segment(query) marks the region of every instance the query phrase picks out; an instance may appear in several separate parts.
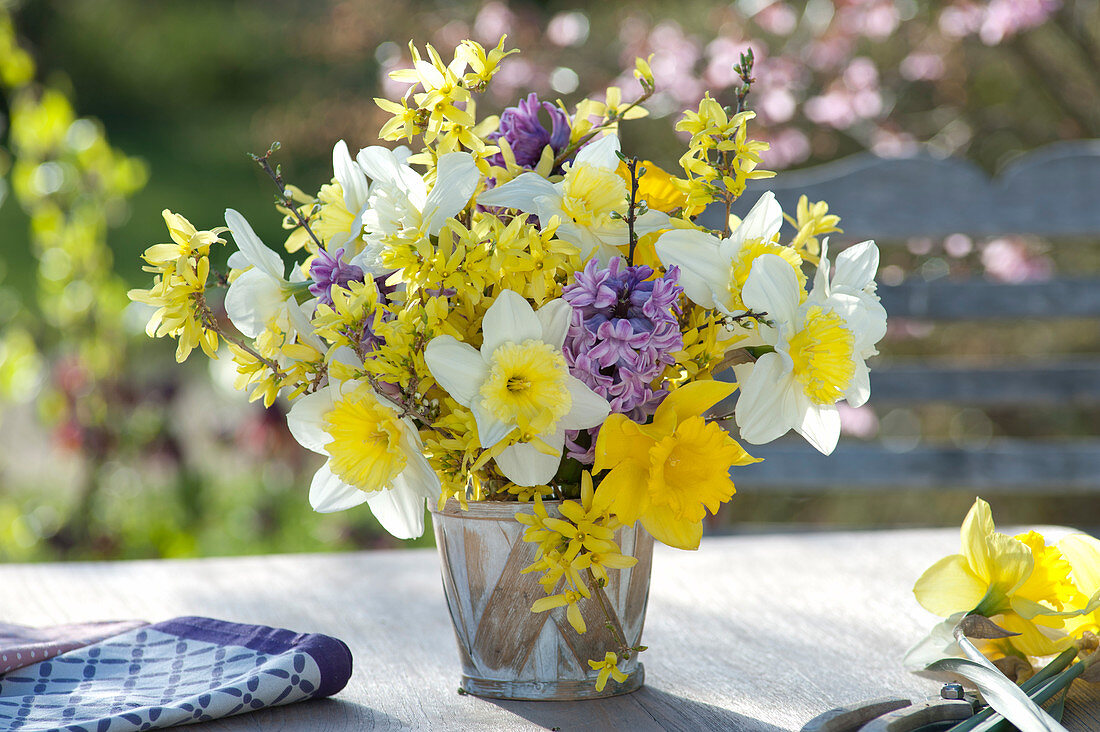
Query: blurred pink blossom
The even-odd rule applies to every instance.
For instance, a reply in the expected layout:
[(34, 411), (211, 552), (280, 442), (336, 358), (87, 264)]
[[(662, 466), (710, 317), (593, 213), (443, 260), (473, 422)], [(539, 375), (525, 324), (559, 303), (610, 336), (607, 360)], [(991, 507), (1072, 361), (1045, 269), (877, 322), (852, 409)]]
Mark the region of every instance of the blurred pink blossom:
[(899, 71), (903, 78), (910, 81), (934, 81), (943, 77), (946, 71), (946, 67), (942, 56), (934, 53), (918, 52), (913, 52), (900, 62)]
[(1052, 260), (1044, 254), (1032, 251), (1024, 240), (1014, 237), (1005, 237), (992, 240), (983, 247), (981, 253), (981, 262), (988, 277), (1001, 282), (1017, 283), (1026, 281), (1051, 279), (1054, 269)]
[(817, 71), (826, 71), (840, 67), (851, 55), (855, 44), (855, 38), (848, 35), (834, 34), (829, 36), (811, 41), (808, 45), (806, 53), (807, 63)]
[(804, 109), (806, 116), (815, 123), (828, 125), (838, 129), (845, 129), (851, 127), (859, 121), (876, 117), (882, 112), (884, 104), (878, 86), (878, 73), (873, 61), (864, 57), (856, 57), (850, 62), (843, 73), (841, 79), (831, 83), (824, 95), (813, 97), (806, 102)]
[(496, 44), (502, 35), (511, 34), (516, 19), (514, 13), (502, 2), (493, 1), (485, 4), (480, 10), (474, 22), (473, 30), (477, 40), (485, 44)]
[(1005, 39), (1025, 30), (1041, 25), (1061, 6), (1061, 0), (990, 0), (986, 8), (979, 32), (980, 39), (987, 45), (996, 45)]
[[(642, 55), (655, 54), (651, 62), (651, 66), (657, 86), (669, 94), (681, 105), (695, 104), (703, 94), (706, 84), (694, 74), (694, 67), (701, 58), (702, 54), (699, 44), (695, 39), (685, 35), (679, 25), (672, 21), (666, 21), (657, 25), (650, 33), (647, 40), (648, 52)], [(633, 57), (629, 61), (632, 66)]]
[(973, 249), (973, 242), (971, 238), (964, 234), (955, 233), (945, 238), (943, 245), (945, 252), (950, 256), (954, 258), (962, 258), (969, 254)]
[[(705, 81), (714, 88), (725, 88), (737, 83), (739, 78), (733, 67), (739, 63), (741, 53), (746, 51), (750, 46), (748, 42), (732, 39), (726, 36), (719, 36), (707, 45), (705, 51), (708, 60), (704, 75)], [(758, 58), (757, 68), (761, 65)]]
[(879, 421), (873, 409), (866, 405), (856, 408), (850, 406), (844, 402), (839, 402), (837, 406), (840, 418), (842, 434), (850, 435), (862, 439), (871, 439), (879, 432)]
[(589, 19), (582, 11), (572, 11), (557, 14), (552, 18), (547, 26), (546, 33), (547, 38), (556, 45), (563, 47), (577, 45), (584, 42), (587, 38), (589, 33)]
[(872, 131), (870, 149), (877, 156), (887, 158), (909, 157), (916, 154), (919, 150), (920, 146), (917, 140), (909, 133), (900, 130), (878, 127)]
[(785, 36), (794, 31), (798, 23), (798, 15), (792, 7), (786, 2), (773, 2), (754, 15), (752, 19), (763, 31), (776, 35)]
[(785, 127), (781, 128), (764, 130), (754, 134), (754, 138), (770, 143), (770, 149), (762, 154), (765, 168), (774, 170), (788, 168), (803, 162), (810, 157), (811, 150), (810, 141), (804, 133), (796, 128)]
[(513, 104), (521, 93), (535, 92), (542, 95), (548, 90), (548, 78), (546, 69), (541, 70), (541, 74), (537, 73), (537, 67), (531, 62), (521, 56), (517, 55), (509, 58), (509, 63), (502, 65), (493, 80), (493, 84), (489, 88), (494, 97), (500, 104)]
[(797, 109), (797, 100), (788, 88), (771, 86), (765, 87), (755, 100), (755, 109), (759, 113), (762, 124), (785, 123), (792, 119)]
[(896, 30), (900, 21), (897, 9), (893, 0), (848, 0), (848, 2), (837, 2), (837, 24), (841, 27), (849, 29), (857, 34), (876, 39), (886, 38)]
[(944, 8), (939, 17), (938, 24), (941, 32), (950, 37), (961, 38), (977, 32), (982, 25), (984, 13), (984, 9), (975, 3), (969, 2), (960, 2)]
[(434, 44), (439, 48), (447, 49), (455, 47), (463, 40), (470, 37), (470, 30), (467, 24), (458, 20), (454, 20), (441, 27), (433, 35)]

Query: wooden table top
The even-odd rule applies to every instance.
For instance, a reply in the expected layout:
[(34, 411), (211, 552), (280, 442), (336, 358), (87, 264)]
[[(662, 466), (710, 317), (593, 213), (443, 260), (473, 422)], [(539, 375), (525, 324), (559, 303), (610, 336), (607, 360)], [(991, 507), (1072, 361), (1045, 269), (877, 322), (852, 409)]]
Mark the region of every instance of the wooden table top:
[[(893, 695), (920, 700), (937, 694), (940, 684), (905, 672), (901, 655), (938, 620), (917, 605), (910, 588), (932, 561), (958, 550), (958, 529), (766, 534), (706, 538), (697, 553), (657, 547), (645, 634), (646, 687), (631, 695), (604, 700), (570, 703), (490, 701), (458, 693), (459, 663), (434, 550), (419, 550), (183, 560), (0, 566), (0, 621), (32, 625), (137, 617), (156, 622), (184, 614), (331, 634), (348, 642), (356, 668), (347, 688), (332, 699), (297, 704), (188, 727), (196, 732), (251, 730), (456, 729), (797, 730), (814, 716), (833, 707)], [(1087, 687), (1076, 690), (1064, 723), (1072, 730), (1100, 730), (1100, 694)]]

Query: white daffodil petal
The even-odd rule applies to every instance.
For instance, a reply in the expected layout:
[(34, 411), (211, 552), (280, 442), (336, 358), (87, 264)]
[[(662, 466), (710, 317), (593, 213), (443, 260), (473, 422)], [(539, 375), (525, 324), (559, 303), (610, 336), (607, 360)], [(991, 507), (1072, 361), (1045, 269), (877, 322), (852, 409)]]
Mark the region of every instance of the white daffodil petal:
[(239, 249), (253, 266), (261, 270), (273, 278), (282, 280), (284, 272), (284, 267), (281, 257), (262, 242), (242, 215), (233, 209), (227, 209), (225, 213), (225, 220)]
[(332, 437), (324, 430), (324, 416), (334, 408), (335, 387), (327, 386), (313, 393), (304, 395), (295, 400), (286, 417), (288, 428), (292, 435), (303, 447), (321, 454), (327, 454), (326, 445), (332, 441)]
[(345, 483), (331, 471), (328, 461), (316, 473), (311, 484), (309, 496), (310, 503), (314, 510), (320, 513), (328, 513), (342, 511), (361, 504), (369, 499), (372, 494), (358, 489)]
[(410, 539), (420, 537), (424, 531), (424, 515), (428, 493), (418, 482), (409, 480), (405, 470), (396, 477), (391, 488), (379, 491), (371, 495), (367, 501), (369, 508), (382, 527), (398, 539)]
[(772, 192), (768, 191), (763, 194), (727, 240), (735, 243), (738, 250), (744, 242), (756, 239), (771, 240), (779, 231), (783, 223), (782, 210)]
[(439, 478), (423, 454), (424, 450), (422, 441), (416, 428), (410, 419), (404, 418), (402, 422), (405, 428), (402, 432), (401, 447), (407, 459), (407, 466), (402, 473), (403, 479), (413, 486), (429, 500), (436, 499), (441, 491), (441, 484)]
[(339, 140), (333, 148), (333, 166), (334, 176), (339, 183), (343, 191), (343, 197), (346, 208), (353, 215), (358, 214), (367, 203), (368, 195), (368, 181), (362, 169), (351, 158), (347, 145), (344, 140)]
[(572, 308), (565, 300), (558, 298), (544, 304), (535, 314), (542, 326), (542, 340), (551, 345), (557, 350), (561, 350), (569, 327), (572, 315)]
[(458, 341), (450, 335), (440, 335), (430, 341), (425, 350), (425, 360), (430, 371), (438, 383), (453, 398), (464, 406), (469, 406), (478, 396), (478, 391), (488, 375), (488, 367), (478, 350), (467, 344)]
[(800, 297), (800, 288), (794, 271), (790, 264), (776, 254), (762, 254), (754, 261), (749, 275), (742, 290), (741, 297), (746, 307), (753, 311), (767, 313), (768, 319), (781, 324), (793, 323), (797, 315)]
[(855, 370), (851, 381), (845, 393), (845, 398), (849, 406), (856, 408), (863, 406), (868, 400), (870, 396), (870, 391), (869, 370), (865, 362), (861, 359), (856, 359), (855, 364)]
[(555, 197), (560, 201), (560, 194), (554, 184), (534, 172), (527, 172), (502, 185), (481, 193), (476, 201), (481, 205), (516, 209), (528, 213), (537, 213), (536, 199), (545, 196)]
[(834, 289), (845, 288), (850, 288), (854, 290), (862, 290), (872, 283), (878, 269), (880, 256), (879, 251), (873, 240), (868, 240), (849, 247), (840, 253), (836, 259), (835, 272), (832, 283)]
[(607, 169), (617, 169), (620, 162), (616, 153), (620, 152), (620, 142), (618, 137), (612, 133), (588, 144), (577, 153), (573, 163), (574, 167), (587, 164)]
[(730, 261), (722, 257), (719, 248), (719, 240), (704, 232), (694, 229), (673, 229), (661, 235), (655, 245), (657, 255), (666, 267), (674, 265), (680, 269), (679, 282), (688, 298), (705, 309), (715, 307), (713, 290), (726, 288), (730, 269)]
[(527, 300), (513, 290), (503, 290), (486, 312), (482, 321), (483, 341), (481, 352), (484, 359), (488, 362), (496, 348), (506, 342), (522, 343), (530, 339), (538, 340), (542, 338), (542, 325)]
[(556, 454), (546, 454), (530, 443), (518, 443), (507, 448), (495, 459), (497, 466), (504, 475), (516, 485), (525, 486), (543, 485), (549, 482), (555, 475), (561, 462), (561, 454), (564, 444), (564, 432), (559, 431), (551, 435), (543, 435), (539, 437), (550, 447), (557, 451)]
[(327, 352), (327, 347), (316, 334), (312, 326), (310, 317), (306, 312), (313, 312), (316, 306), (316, 300), (311, 300), (300, 306), (293, 295), (288, 297), (285, 303), (290, 322), (299, 341), (322, 353)]
[(370, 146), (359, 151), (355, 159), (359, 165), (373, 181), (379, 182), (385, 185), (403, 188), (402, 164), (398, 162), (392, 151), (382, 146)]
[(855, 349), (857, 354), (872, 347), (885, 336), (887, 328), (887, 315), (885, 310), (876, 299), (863, 293), (856, 294), (834, 293), (824, 302), (825, 306), (842, 316), (855, 337)]
[(670, 224), (670, 218), (668, 214), (657, 210), (649, 210), (644, 214), (639, 216), (635, 222), (635, 231), (639, 236), (669, 228)]
[(230, 254), (227, 260), (227, 264), (231, 269), (246, 270), (252, 267), (252, 265), (247, 256), (239, 250)]
[(810, 298), (817, 302), (828, 297), (830, 290), (830, 264), (828, 260), (828, 237), (825, 237), (820, 244), (819, 263), (815, 275), (813, 285), (813, 290), (810, 294)]
[(224, 304), (228, 316), (236, 328), (246, 337), (254, 338), (264, 331), (270, 321), (284, 305), (284, 293), (281, 282), (258, 268), (253, 268), (241, 274), (230, 285), (225, 295)]
[[(807, 403), (798, 405), (803, 409), (801, 422), (794, 425), (795, 429), (816, 449), (824, 455), (830, 455), (836, 447), (840, 432), (840, 422), (839, 411), (835, 405), (822, 405), (810, 403), (808, 398), (803, 397)], [(796, 400), (800, 395), (796, 394)]]
[(572, 401), (572, 406), (570, 410), (559, 422), (559, 427), (571, 430), (587, 429), (602, 424), (610, 412), (610, 406), (606, 400), (597, 394), (577, 378), (569, 376), (567, 385)]
[(758, 359), (747, 379), (740, 383), (740, 393), (735, 409), (735, 417), (742, 440), (754, 444), (765, 444), (785, 434), (793, 425), (790, 419), (791, 413), (795, 410), (793, 377), (789, 357), (784, 358), (785, 354), (767, 353)]
[(454, 152), (442, 155), (438, 160), (436, 181), (425, 202), (422, 214), (424, 220), (428, 225), (428, 233), (434, 235), (439, 232), (446, 220), (453, 217), (466, 206), (479, 184), (481, 175), (471, 155), (464, 152)]
[(504, 422), (498, 419), (490, 412), (485, 409), (480, 398), (476, 398), (469, 406), (474, 415), (481, 447), (490, 448), (506, 437), (515, 429), (515, 425)]

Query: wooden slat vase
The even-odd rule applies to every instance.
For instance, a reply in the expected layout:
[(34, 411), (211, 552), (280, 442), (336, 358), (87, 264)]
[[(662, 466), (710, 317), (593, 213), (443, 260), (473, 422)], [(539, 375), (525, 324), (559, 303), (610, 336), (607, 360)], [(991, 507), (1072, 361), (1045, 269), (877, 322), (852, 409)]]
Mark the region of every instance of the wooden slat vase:
[[(533, 504), (510, 502), (470, 502), (468, 511), (451, 499), (442, 510), (432, 510), (433, 525), (441, 561), (444, 590), (455, 631), (463, 669), (462, 686), (465, 691), (484, 697), (532, 700), (574, 700), (607, 697), (631, 692), (643, 685), (644, 669), (635, 655), (618, 666), (629, 677), (621, 684), (610, 678), (602, 691), (595, 691), (596, 674), (586, 661), (603, 659), (605, 653), (618, 647), (607, 627), (607, 620), (595, 597), (587, 598), (579, 604), (588, 632), (579, 635), (567, 621), (565, 607), (532, 614), (531, 604), (547, 595), (538, 581), (539, 573), (520, 574), (522, 569), (537, 560), (537, 546), (523, 541), (524, 526), (514, 519), (516, 512), (533, 513)], [(640, 526), (618, 529), (615, 537), (623, 554), (638, 558), (634, 568), (609, 571), (609, 583), (602, 591), (629, 646), (640, 644), (649, 589), (653, 540)], [(559, 502), (544, 502), (550, 516), (559, 516)]]

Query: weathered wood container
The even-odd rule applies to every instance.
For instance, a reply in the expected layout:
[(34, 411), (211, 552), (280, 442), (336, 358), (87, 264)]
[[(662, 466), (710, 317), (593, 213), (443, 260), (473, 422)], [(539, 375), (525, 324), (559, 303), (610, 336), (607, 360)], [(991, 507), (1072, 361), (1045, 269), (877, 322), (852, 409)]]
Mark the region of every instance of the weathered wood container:
[[(501, 502), (471, 502), (467, 511), (451, 499), (441, 511), (433, 508), (433, 524), (441, 561), (444, 590), (455, 631), (463, 670), (461, 686), (470, 693), (485, 697), (533, 700), (574, 700), (607, 697), (634, 691), (644, 682), (644, 669), (635, 655), (618, 666), (629, 677), (621, 684), (610, 678), (602, 691), (595, 691), (596, 672), (587, 664), (589, 659), (602, 660), (606, 652), (618, 648), (595, 594), (578, 604), (588, 631), (579, 635), (567, 621), (565, 607), (532, 614), (531, 604), (547, 595), (538, 581), (538, 573), (521, 574), (521, 570), (537, 560), (537, 546), (523, 541), (524, 525), (515, 520), (516, 512), (533, 512), (531, 503)], [(609, 583), (602, 591), (629, 646), (640, 645), (649, 588), (654, 539), (639, 526), (617, 530), (616, 539), (623, 554), (638, 558), (633, 568), (609, 571)], [(544, 503), (550, 516), (560, 516), (557, 501)]]

